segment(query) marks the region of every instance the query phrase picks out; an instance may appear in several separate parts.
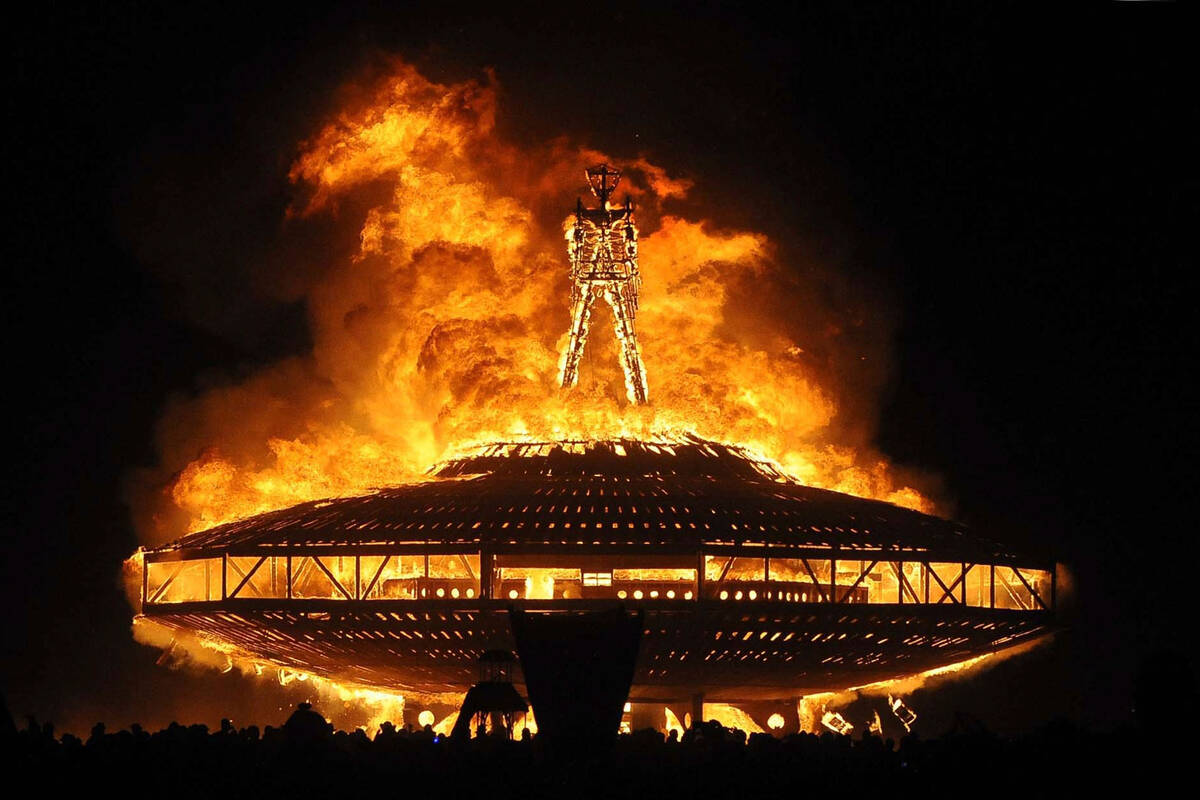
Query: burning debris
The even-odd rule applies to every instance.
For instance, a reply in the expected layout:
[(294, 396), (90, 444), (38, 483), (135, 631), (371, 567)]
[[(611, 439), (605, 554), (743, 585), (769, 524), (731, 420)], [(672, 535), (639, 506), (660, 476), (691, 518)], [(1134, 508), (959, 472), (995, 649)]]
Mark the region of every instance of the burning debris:
[(850, 735), (855, 727), (839, 713), (827, 710), (822, 716), (821, 721), (822, 725), (828, 730), (841, 735)]
[(894, 697), (888, 694), (888, 704), (893, 713), (907, 731), (911, 732), (911, 727), (917, 718), (916, 713), (909, 708), (899, 696)]

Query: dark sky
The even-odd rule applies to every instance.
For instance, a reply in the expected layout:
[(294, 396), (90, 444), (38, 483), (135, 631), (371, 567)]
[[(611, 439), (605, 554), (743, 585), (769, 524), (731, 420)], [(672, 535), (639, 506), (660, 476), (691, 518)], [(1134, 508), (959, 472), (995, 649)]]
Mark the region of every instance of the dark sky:
[[(1193, 504), (1195, 311), (1182, 228), (1197, 207), (1183, 180), (1183, 141), (1195, 141), (1178, 9), (1154, 4), (1109, 4), (1062, 18), (943, 5), (848, 11), (840, 4), (750, 16), (730, 2), (648, 10), (608, 3), (602, 17), (569, 3), (548, 15), (435, 3), (358, 5), (303, 11), (206, 4), (187, 10), (136, 4), (54, 10), (11, 29), (7, 126), (6, 344), (12, 452), (4, 513), (4, 629), (0, 687), (13, 711), (71, 724), (188, 721), (223, 705), (246, 720), (277, 709), (239, 678), (183, 675), (154, 666), (157, 653), (132, 643), (118, 565), (137, 545), (121, 490), (130, 470), (152, 463), (154, 424), (170, 396), (195, 391), (214, 375), (236, 375), (309, 346), (303, 304), (243, 296), (256, 263), (274, 258), (295, 145), (331, 107), (333, 91), (385, 53), (398, 53), (441, 81), (476, 77), (492, 66), (502, 87), (501, 131), (520, 140), (571, 134), (615, 154), (645, 153), (674, 172), (696, 177), (706, 198), (723, 197), (717, 221), (765, 231), (781, 246), (842, 264), (861, 291), (886, 297), (897, 318), (892, 376), (883, 400), (876, 442), (897, 463), (939, 475), (962, 521), (1019, 543), (1050, 547), (1070, 566), (1079, 591), (1066, 631), (1048, 648), (925, 701), (939, 713), (962, 708), (1001, 728), (1028, 726), (1062, 715), (1103, 725), (1129, 718), (1136, 669), (1188, 647), (1180, 624), (1195, 554)], [(192, 234), (163, 240), (137, 224), (148, 193), (180, 214)]]

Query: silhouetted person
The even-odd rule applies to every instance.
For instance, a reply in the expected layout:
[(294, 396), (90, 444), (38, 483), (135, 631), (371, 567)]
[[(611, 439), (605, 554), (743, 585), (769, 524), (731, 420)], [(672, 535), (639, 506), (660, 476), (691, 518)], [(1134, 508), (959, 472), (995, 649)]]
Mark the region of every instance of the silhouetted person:
[(297, 705), (296, 711), (288, 718), (283, 727), (288, 740), (294, 744), (309, 745), (317, 743), (329, 738), (332, 732), (332, 725), (320, 714), (312, 709), (311, 703), (302, 702)]

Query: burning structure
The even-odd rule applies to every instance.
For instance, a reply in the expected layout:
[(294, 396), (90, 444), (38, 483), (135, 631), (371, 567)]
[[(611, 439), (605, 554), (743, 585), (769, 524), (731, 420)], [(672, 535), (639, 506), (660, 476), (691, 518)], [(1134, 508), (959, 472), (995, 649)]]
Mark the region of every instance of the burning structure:
[(604, 164), (587, 169), (588, 184), (601, 205), (595, 209), (584, 209), (581, 200), (577, 200), (574, 222), (567, 235), (572, 280), (570, 337), (562, 361), (560, 383), (565, 387), (575, 387), (579, 376), (579, 363), (586, 345), (593, 305), (601, 296), (611, 308), (629, 402), (637, 404), (646, 403), (648, 398), (645, 373), (637, 340), (635, 322), (640, 282), (637, 254), (637, 230), (633, 220), (633, 201), (627, 197), (624, 207), (614, 207), (608, 201), (620, 181), (620, 172)]
[[(604, 163), (586, 171), (598, 208), (585, 208), (581, 201), (564, 227), (570, 256), (570, 331), (559, 351), (558, 383), (569, 388), (579, 381), (580, 364), (597, 298), (610, 305), (629, 406), (591, 397), (548, 400), (547, 337), (524, 329), (511, 309), (514, 300), (544, 297), (545, 270), (530, 273), (530, 224), (515, 202), (455, 173), (477, 174), (469, 159), (512, 155), (486, 141), (471, 140), (482, 129), (464, 109), (487, 108), (476, 88), (447, 92), (405, 69), (375, 110), (347, 131), (331, 127), (295, 169), (318, 183), (316, 203), (343, 180), (362, 180), (399, 162), (398, 212), (371, 212), (362, 233), (361, 271), (379, 263), (388, 315), (404, 314), (401, 333), (377, 336), (372, 310), (347, 287), (347, 311), (332, 301), (318, 316), (328, 336), (353, 336), (355, 348), (377, 341), (388, 393), (412, 393), (383, 414), (383, 403), (363, 402), (390, 430), (435, 408), (439, 436), (451, 441), (477, 439), (486, 431), (521, 430), (520, 441), (492, 441), (439, 462), (420, 479), (367, 491), (358, 475), (374, 475), (378, 443), (344, 434), (345, 425), (313, 426), (344, 446), (316, 463), (306, 443), (278, 438), (270, 442), (280, 464), (294, 456), (303, 469), (256, 476), (244, 493), (231, 465), (211, 450), (179, 472), (171, 497), (204, 510), (191, 534), (142, 550), (132, 559), (137, 586), (137, 625), (199, 645), (230, 663), (323, 677), (347, 685), (414, 698), (462, 695), (473, 683), (482, 652), (514, 649), (514, 612), (568, 615), (623, 606), (639, 612), (644, 623), (629, 697), (636, 706), (667, 706), (657, 720), (683, 720), (704, 701), (735, 704), (763, 727), (787, 733), (805, 712), (798, 698), (947, 667), (1035, 640), (1051, 628), (1056, 597), (1054, 562), (968, 533), (954, 523), (873, 497), (920, 506), (924, 498), (884, 481), (877, 487), (829, 447), (815, 448), (812, 458), (790, 445), (772, 450), (785, 465), (759, 454), (761, 444), (822, 426), (832, 415), (832, 403), (798, 366), (804, 351), (780, 335), (759, 350), (721, 338), (733, 274), (762, 276), (758, 236), (717, 236), (663, 215), (658, 232), (646, 238), (645, 255), (671, 277), (645, 323), (657, 347), (686, 329), (703, 351), (700, 368), (648, 354), (652, 368), (661, 365), (659, 407), (651, 406), (635, 323), (642, 277), (632, 199), (614, 207), (611, 200), (621, 173)], [(483, 296), (459, 290), (448, 303), (437, 281), (472, 264), (490, 288)], [(854, 495), (810, 485), (829, 478), (814, 463), (826, 458)], [(342, 470), (338, 459), (370, 463), (373, 469)], [(683, 191), (661, 175), (656, 180), (663, 194)], [(345, 379), (357, 392), (374, 385), (361, 376)], [(512, 272), (511, 285), (495, 291), (493, 277)], [(713, 263), (752, 264), (721, 273)], [(384, 256), (395, 256), (410, 272), (394, 270)], [(315, 409), (337, 408), (322, 397)]]
[(563, 613), (623, 604), (644, 610), (645, 630), (630, 697), (636, 701), (686, 705), (697, 696), (736, 704), (786, 700), (924, 671), (1016, 645), (1047, 632), (1055, 604), (1054, 564), (1008, 550), (947, 521), (884, 503), (806, 487), (735, 447), (694, 439), (683, 441), (613, 441), (495, 444), (437, 467), (431, 480), (357, 497), (308, 503), (214, 528), (144, 552), (141, 616), (169, 628), (195, 632), (243, 658), (334, 678), (339, 681), (410, 694), (463, 692), (472, 684), (481, 652), (514, 648), (509, 609)]

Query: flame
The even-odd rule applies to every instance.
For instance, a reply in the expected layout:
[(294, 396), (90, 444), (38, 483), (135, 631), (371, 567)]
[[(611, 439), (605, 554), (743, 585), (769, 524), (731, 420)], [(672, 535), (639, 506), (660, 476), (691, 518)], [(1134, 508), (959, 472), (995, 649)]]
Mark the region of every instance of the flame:
[[(919, 689), (934, 686), (943, 681), (959, 679), (976, 674), (1005, 660), (1028, 652), (1047, 643), (1054, 637), (1051, 633), (1011, 647), (915, 673), (862, 685), (849, 687), (843, 690), (816, 693), (800, 697), (797, 702), (797, 712), (801, 730), (813, 733), (820, 733), (819, 724), (823, 724), (820, 714), (825, 711), (843, 707), (862, 696), (875, 697), (886, 697), (890, 708), (895, 712), (897, 708), (894, 701)], [(900, 707), (905, 708), (914, 720), (917, 716), (900, 700)], [(905, 724), (906, 730), (912, 720)]]
[(158, 662), (163, 666), (208, 669), (226, 672), (236, 669), (245, 676), (286, 687), (303, 683), (309, 693), (308, 700), (324, 712), (341, 728), (358, 726), (373, 736), (383, 722), (388, 721), (402, 728), (406, 699), (412, 699), (427, 703), (461, 704), (462, 694), (402, 694), (373, 687), (338, 681), (300, 669), (281, 666), (244, 652), (224, 640), (165, 625), (144, 616), (136, 616), (132, 624), (134, 640), (164, 651)]
[[(358, 228), (357, 247), (330, 265), (305, 291), (314, 346), (310, 354), (281, 361), (245, 379), (172, 404), (159, 427), (160, 466), (137, 479), (133, 502), (144, 540), (154, 542), (305, 500), (361, 493), (377, 486), (418, 479), (429, 466), (465, 445), (497, 438), (596, 438), (690, 432), (759, 452), (805, 483), (931, 511), (930, 500), (898, 479), (880, 456), (846, 442), (870, 422), (842, 409), (864, 405), (842, 382), (866, 357), (860, 312), (841, 312), (777, 259), (776, 248), (761, 232), (720, 229), (710, 222), (673, 213), (664, 206), (687, 196), (693, 185), (645, 158), (620, 159), (565, 140), (518, 146), (496, 133), (496, 81), (437, 84), (400, 62), (305, 141), (289, 172), (299, 198), (288, 215), (289, 226), (333, 219)], [(647, 407), (628, 404), (612, 337), (594, 337), (577, 389), (565, 392), (555, 385), (569, 320), (567, 259), (562, 240), (563, 220), (583, 186), (582, 168), (602, 160), (618, 165), (638, 205), (643, 286), (638, 335), (654, 392)]]
[(705, 721), (716, 721), (727, 728), (741, 730), (748, 734), (764, 732), (762, 728), (752, 719), (748, 713), (735, 705), (716, 703), (703, 703), (703, 715)]

